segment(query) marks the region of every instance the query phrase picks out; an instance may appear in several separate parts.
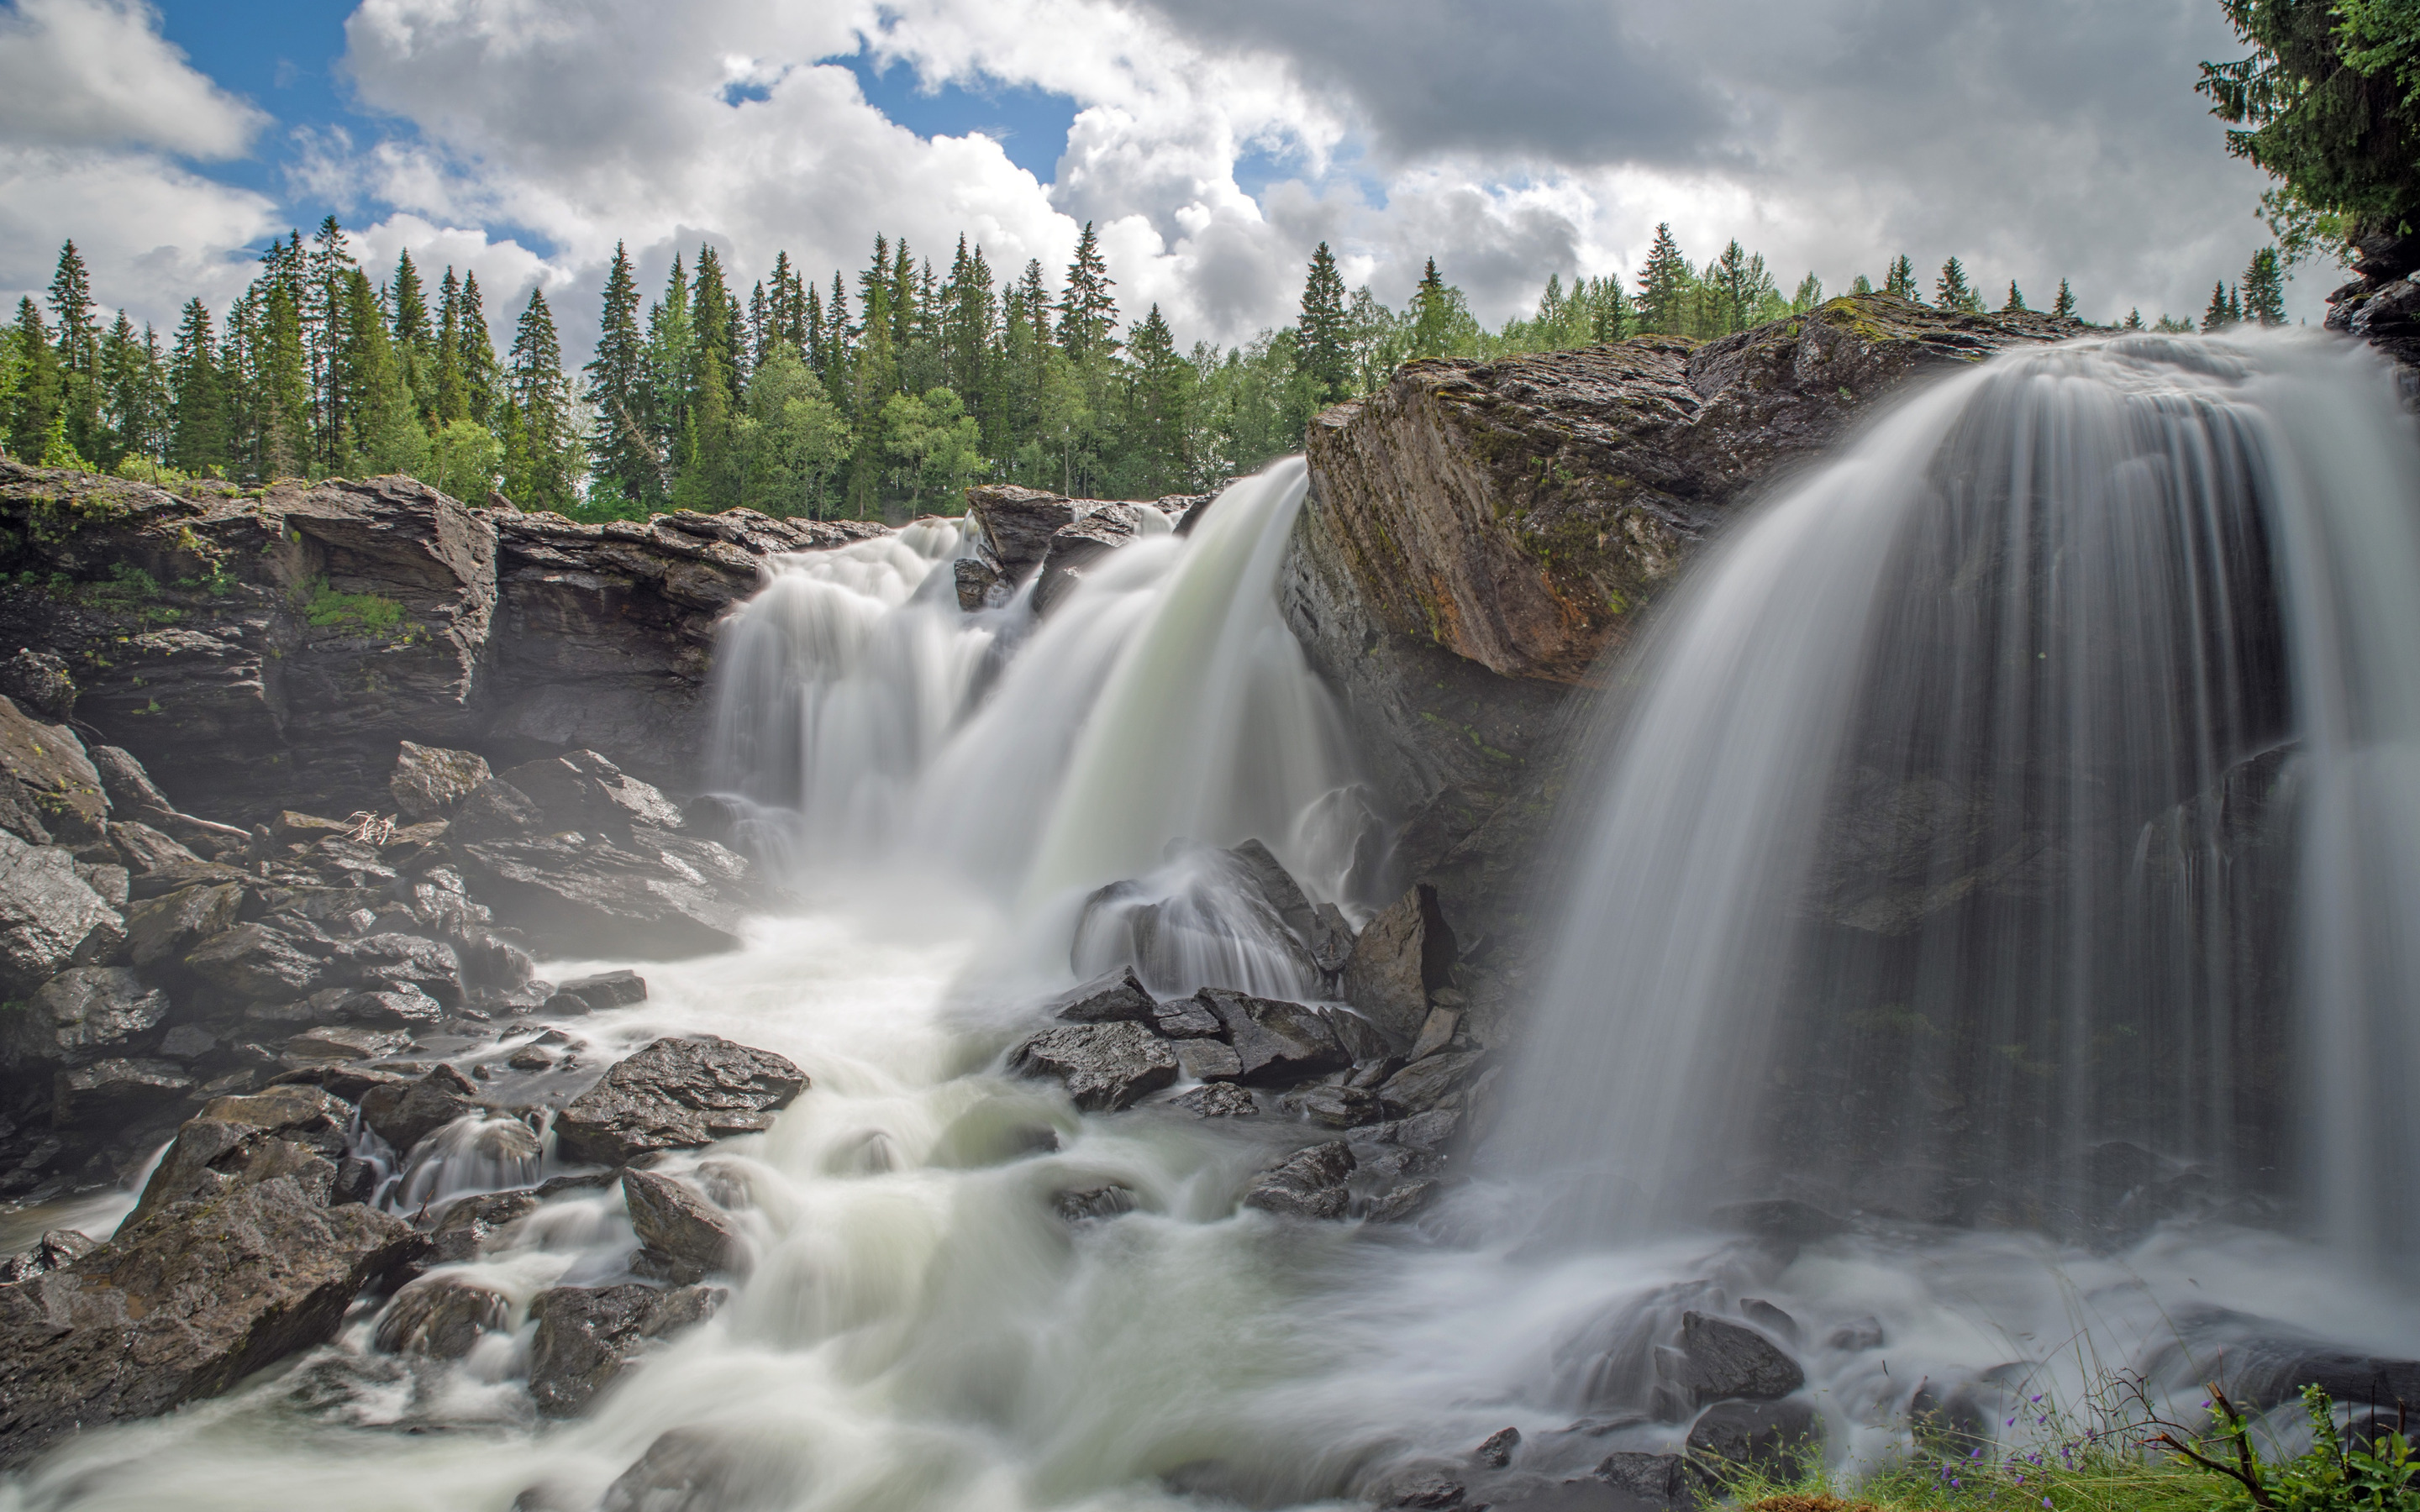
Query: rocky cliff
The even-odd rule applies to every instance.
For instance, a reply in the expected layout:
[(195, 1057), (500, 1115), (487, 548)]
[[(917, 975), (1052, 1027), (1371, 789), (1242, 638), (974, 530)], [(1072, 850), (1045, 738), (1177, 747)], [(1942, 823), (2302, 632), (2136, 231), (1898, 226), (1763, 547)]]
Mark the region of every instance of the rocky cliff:
[(1687, 557), (1761, 491), (1841, 438), (1889, 393), (2014, 344), (2062, 339), (2086, 328), (2039, 314), (1958, 315), (1880, 296), (1859, 296), (1713, 342), (1650, 335), (1596, 347), (1482, 362), (1460, 359), (1411, 363), (1378, 394), (1326, 411), (1309, 429), (1311, 498), (1298, 527), (1284, 586), (1287, 615), (1318, 668), (1344, 695), (1379, 783), (1405, 821), (1397, 859), (1406, 873), (1435, 882), (1466, 937), (1518, 928), (1516, 872), (1553, 806), (1555, 740), (1608, 648), (1621, 644)]
[(861, 522), (785, 522), (746, 511), (587, 525), (495, 501), (476, 510), (406, 477), (277, 485), (248, 492), (208, 483), (178, 493), (113, 478), (35, 469), (0, 457), (0, 637), (58, 663), (71, 686), (73, 720), (139, 756), (182, 806), (255, 821), (289, 807), (330, 813), (380, 806), (400, 739), (473, 748), (504, 764), (586, 748), (658, 779), (678, 785), (699, 746), (701, 706), (715, 620), (758, 584), (758, 561), (768, 553), (837, 544), (883, 530)]

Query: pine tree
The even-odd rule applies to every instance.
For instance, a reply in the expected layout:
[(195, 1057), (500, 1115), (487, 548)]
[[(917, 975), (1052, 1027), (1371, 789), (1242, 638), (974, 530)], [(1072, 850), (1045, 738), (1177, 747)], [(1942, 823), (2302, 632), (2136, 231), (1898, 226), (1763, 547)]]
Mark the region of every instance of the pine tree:
[(508, 396), (519, 444), (518, 459), (511, 440), (507, 442), (506, 495), (524, 507), (563, 513), (576, 506), (580, 440), (573, 418), (567, 380), (562, 369), (559, 336), (541, 290), (535, 287), (517, 323), (507, 368)]
[(1643, 329), (1653, 333), (1682, 334), (1686, 324), (1688, 298), (1695, 280), (1688, 263), (1681, 252), (1668, 224), (1659, 224), (1651, 250), (1638, 276), (1637, 310)]
[(1114, 354), (1118, 345), (1111, 335), (1118, 313), (1110, 291), (1115, 282), (1109, 277), (1093, 222), (1083, 225), (1061, 300), (1056, 341), (1071, 361), (1079, 364)]
[(1942, 310), (1962, 313), (1972, 313), (1981, 310), (1981, 301), (1969, 285), (1960, 259), (1952, 255), (1945, 263), (1936, 281), (1934, 304)]
[(396, 359), (406, 385), (425, 425), (436, 412), (435, 342), (423, 282), (408, 250), (399, 253), (396, 268), (388, 290), (392, 322), (390, 330)]
[(1791, 301), (1792, 314), (1804, 314), (1824, 302), (1824, 291), (1820, 278), (1810, 270), (1802, 281)]
[(1417, 358), (1445, 355), (1449, 347), (1447, 287), (1433, 257), (1426, 259), (1423, 274), (1415, 290), (1412, 302), (1412, 356)]
[(358, 270), (337, 220), (332, 213), (323, 219), (303, 265), (304, 287), (298, 301), (311, 393), (314, 460), (319, 474), (346, 471), (349, 417), (344, 411), (340, 393), (339, 357), (349, 273)]
[(2284, 276), (2280, 255), (2275, 247), (2265, 247), (2254, 254), (2241, 283), (2242, 316), (2265, 327), (2282, 326), (2287, 321), (2284, 301)]
[(2024, 313), (2027, 308), (2018, 285), (2013, 279), (2009, 285), (2008, 296), (2000, 312), (2004, 314)]
[(1870, 295), (1875, 292), (1872, 285), (1866, 275), (1860, 273), (1854, 277), (1849, 292), (1851, 297), (1861, 297)]
[(460, 283), (450, 264), (442, 276), (437, 323), (434, 389), (436, 420), (439, 427), (470, 419), (469, 388), (462, 338)]
[(645, 424), (646, 401), (644, 389), (645, 347), (639, 321), (634, 272), (625, 246), (618, 241), (604, 292), (598, 336), (592, 360), (584, 366), (586, 398), (594, 412), (594, 429), (590, 439), (592, 495), (599, 505), (610, 501), (617, 509), (637, 506), (659, 496), (662, 487), (660, 463)]
[(1323, 241), (1316, 245), (1308, 268), (1296, 325), (1295, 363), (1317, 386), (1319, 403), (1330, 403), (1344, 396), (1349, 379), (1350, 362), (1345, 329), (1345, 288), (1328, 244)]
[(1882, 293), (1919, 304), (1923, 302), (1910, 257), (1902, 254), (1888, 267)]
[(1172, 333), (1155, 302), (1144, 320), (1134, 328), (1130, 351), (1136, 372), (1130, 394), (1125, 440), (1129, 460), (1126, 481), (1140, 496), (1159, 496), (1176, 491), (1190, 476), (1186, 444), (1188, 423), (1189, 382), (1194, 376), (1192, 367), (1175, 351)]
[(337, 390), (347, 427), (343, 442), (347, 470), (374, 474), (423, 472), (429, 460), (429, 442), (389, 329), (391, 311), (361, 270), (354, 267), (346, 279), (338, 349)]
[(2218, 331), (2237, 321), (2233, 308), (2234, 299), (2225, 281), (2221, 280), (2214, 286), (2212, 296), (2201, 322), (2201, 331), (2207, 332)]
[(2064, 319), (2073, 319), (2077, 317), (2077, 304), (2067, 279), (2061, 278), (2057, 295), (2051, 312), (2054, 316)]
[(273, 262), (265, 281), (254, 378), (257, 408), (257, 475), (267, 480), (305, 476), (312, 465), (313, 425), (311, 373), (304, 346), (302, 308), (302, 256), (298, 236), (284, 260)]
[(2139, 331), (2146, 328), (2138, 307), (2132, 308), (2123, 328), (2130, 331)]
[(1618, 276), (1602, 276), (1590, 280), (1587, 296), (1590, 313), (1589, 337), (1591, 342), (1601, 344), (1620, 341), (1628, 333), (1634, 316)]
[(196, 475), (225, 471), (231, 463), (225, 393), (220, 371), (212, 315), (205, 301), (196, 297), (184, 305), (169, 359), (168, 374), (171, 400), (168, 455), (170, 464)]

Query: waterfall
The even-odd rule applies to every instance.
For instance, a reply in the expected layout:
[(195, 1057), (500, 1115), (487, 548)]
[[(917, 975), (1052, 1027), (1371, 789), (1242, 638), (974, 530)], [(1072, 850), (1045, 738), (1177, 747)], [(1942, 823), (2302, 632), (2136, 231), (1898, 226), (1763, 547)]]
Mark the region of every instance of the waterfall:
[(2407, 1088), (2420, 1066), (2420, 447), (2374, 359), (2303, 334), (2248, 332), (2221, 339), (2130, 336), (2002, 355), (1901, 405), (1840, 456), (1742, 519), (1664, 609), (1621, 673), (1572, 784), (1559, 930), (1502, 1147), (1514, 1166), (1551, 1182), (1581, 1227), (1604, 1235), (1655, 1225), (1730, 1198), (1780, 1196), (1931, 1221), (2086, 1233), (2195, 1204), (2312, 1195), (2322, 1229), (2375, 1252), (2419, 1237), (2401, 1179), (2420, 1147)]

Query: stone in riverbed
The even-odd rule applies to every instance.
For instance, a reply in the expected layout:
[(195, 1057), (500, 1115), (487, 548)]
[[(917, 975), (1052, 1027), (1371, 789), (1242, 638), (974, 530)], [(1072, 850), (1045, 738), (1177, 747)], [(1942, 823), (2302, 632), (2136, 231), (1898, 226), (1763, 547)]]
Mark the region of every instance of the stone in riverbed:
[(71, 966), (103, 959), (125, 939), (122, 918), (77, 872), (75, 859), (66, 849), (29, 844), (13, 834), (0, 831), (0, 995), (20, 997)]
[(1804, 1370), (1784, 1350), (1753, 1328), (1692, 1310), (1684, 1313), (1679, 1355), (1685, 1364), (1673, 1383), (1692, 1396), (1692, 1406), (1724, 1398), (1775, 1399), (1787, 1396), (1806, 1384)]
[(1278, 1100), (1280, 1111), (1334, 1129), (1345, 1129), (1378, 1123), (1385, 1118), (1379, 1099), (1373, 1094), (1359, 1088), (1321, 1084), (1286, 1093)]
[(1406, 1066), (1379, 1086), (1378, 1094), (1384, 1105), (1402, 1116), (1413, 1116), (1456, 1104), (1466, 1080), (1476, 1072), (1483, 1057), (1483, 1051), (1438, 1053)]
[(151, 966), (182, 954), (203, 940), (235, 927), (243, 898), (242, 887), (228, 883), (212, 886), (190, 887), (132, 903), (126, 914), (130, 958), (136, 966)]
[(1079, 1024), (1044, 1031), (1024, 1041), (1009, 1057), (1012, 1072), (1061, 1081), (1078, 1106), (1090, 1111), (1115, 1111), (1130, 1106), (1142, 1097), (1174, 1083), (1179, 1067), (1177, 1056), (1168, 1043), (1137, 1023)]
[(744, 1244), (727, 1216), (687, 1183), (652, 1172), (626, 1167), (620, 1182), (630, 1222), (644, 1247), (671, 1264), (661, 1268), (667, 1273), (692, 1282), (708, 1273), (737, 1269), (745, 1261)]
[(1686, 1460), (1680, 1455), (1621, 1450), (1607, 1456), (1594, 1468), (1594, 1476), (1616, 1489), (1629, 1493), (1651, 1507), (1679, 1511), (1696, 1506), (1695, 1489)]
[(376, 1087), (365, 1094), (361, 1103), (362, 1119), (400, 1155), (406, 1153), (434, 1131), (473, 1111), (476, 1104), (476, 1088), (451, 1066), (439, 1064), (417, 1081)]
[(57, 1072), (53, 1079), (53, 1120), (55, 1126), (94, 1129), (120, 1123), (133, 1125), (156, 1119), (163, 1103), (173, 1107), (177, 1100), (195, 1085), (192, 1077), (173, 1062), (146, 1057), (107, 1057), (81, 1067)]
[[(562, 982), (545, 1005), (550, 1011), (590, 1012), (643, 1002), (649, 995), (646, 982), (635, 970), (618, 969)], [(571, 999), (571, 1005), (558, 1006), (565, 998)]]
[(710, 1318), (726, 1294), (722, 1289), (691, 1285), (664, 1292), (634, 1282), (601, 1288), (558, 1288), (540, 1293), (530, 1308), (537, 1328), (531, 1347), (528, 1388), (542, 1415), (552, 1417), (574, 1416), (627, 1368), (632, 1357), (650, 1340), (664, 1337)]
[(98, 1242), (79, 1230), (54, 1229), (45, 1232), (32, 1248), (0, 1259), (0, 1285), (14, 1284), (64, 1267), (96, 1248)]
[(1813, 1406), (1802, 1398), (1793, 1397), (1776, 1401), (1721, 1401), (1707, 1408), (1692, 1426), (1685, 1441), (1689, 1453), (1755, 1469), (1772, 1479), (1792, 1478), (1821, 1448), (1821, 1424)]
[(658, 1436), (644, 1455), (610, 1486), (594, 1512), (749, 1512), (794, 1504), (799, 1487), (809, 1483), (812, 1469), (796, 1441), (705, 1427), (675, 1428)]
[(247, 1001), (281, 1001), (303, 997), (319, 985), (325, 963), (305, 949), (298, 939), (264, 923), (240, 923), (194, 946), (183, 957), (186, 967), (209, 984)]
[(1430, 1011), (1430, 994), (1448, 986), (1458, 951), (1453, 933), (1444, 918), (1435, 887), (1421, 883), (1371, 920), (1358, 936), (1343, 967), (1345, 1000), (1381, 1027), (1406, 1042), (1418, 1037)]
[(479, 1257), (489, 1241), (536, 1210), (542, 1199), (535, 1190), (518, 1190), (471, 1196), (451, 1203), (428, 1236), (431, 1249), (427, 1261), (432, 1265), (464, 1263)]
[(373, 1336), (377, 1348), (389, 1353), (420, 1355), (442, 1360), (458, 1359), (470, 1352), (483, 1334), (504, 1331), (509, 1319), (510, 1303), (503, 1294), (458, 1276), (427, 1276), (408, 1284), (396, 1294), (380, 1316)]
[(750, 898), (746, 860), (714, 841), (642, 827), (623, 841), (574, 831), (474, 842), (459, 847), (482, 900), (490, 902), (502, 918), (564, 951), (671, 959), (738, 949), (742, 918)]
[(0, 1014), (0, 1065), (12, 1069), (31, 1066), (85, 1064), (113, 1051), (123, 1053), (131, 1041), (148, 1035), (166, 1016), (170, 1005), (165, 992), (146, 986), (132, 971), (122, 967), (82, 967), (70, 969), (39, 989), (16, 1011)]
[(1214, 1039), (1186, 1039), (1173, 1041), (1172, 1047), (1182, 1074), (1187, 1078), (1214, 1084), (1232, 1083), (1242, 1075), (1243, 1062), (1232, 1046)]
[(333, 1337), (355, 1296), (413, 1257), (422, 1242), (403, 1221), (359, 1206), (324, 1210), (291, 1178), (279, 1178), (130, 1223), (114, 1240), (59, 1270), (0, 1290), (0, 1462), (20, 1463), (78, 1430), (163, 1412), (185, 1401), (221, 1393), (259, 1368)]
[(1343, 1216), (1350, 1202), (1345, 1183), (1356, 1165), (1350, 1146), (1339, 1140), (1302, 1149), (1259, 1174), (1248, 1191), (1243, 1205), (1282, 1215), (1328, 1220)]
[(1083, 983), (1046, 1004), (1046, 1011), (1053, 1018), (1072, 1023), (1149, 1022), (1159, 1012), (1159, 1006), (1131, 966), (1125, 966)]
[(1256, 1116), (1260, 1110), (1250, 1091), (1232, 1083), (1213, 1082), (1192, 1089), (1171, 1100), (1171, 1105), (1182, 1108), (1199, 1118), (1214, 1118)]
[(334, 1162), (344, 1154), (354, 1108), (321, 1088), (288, 1084), (257, 1093), (212, 1099), (198, 1117), (186, 1120), (155, 1167), (129, 1221), (137, 1223), (179, 1202), (204, 1200), (282, 1177), (290, 1179), (316, 1200), (327, 1200), (336, 1177)]
[(783, 1057), (711, 1036), (659, 1039), (613, 1067), (598, 1083), (565, 1106), (554, 1123), (558, 1153), (566, 1160), (617, 1166), (651, 1151), (701, 1147), (726, 1135), (764, 1131), (809, 1083), (804, 1073)]
[(1324, 1014), (1295, 1003), (1253, 996), (1228, 989), (1203, 988), (1195, 999), (1218, 1017), (1242, 1065), (1234, 1079), (1255, 1086), (1286, 1086), (1351, 1067), (1353, 1060)]

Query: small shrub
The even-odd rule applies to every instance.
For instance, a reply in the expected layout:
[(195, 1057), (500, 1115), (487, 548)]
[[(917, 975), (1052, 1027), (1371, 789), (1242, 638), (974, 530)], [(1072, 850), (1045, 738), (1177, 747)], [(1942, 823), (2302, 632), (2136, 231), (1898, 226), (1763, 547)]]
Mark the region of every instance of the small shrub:
[(402, 626), (404, 609), (400, 603), (377, 594), (347, 594), (336, 592), (323, 579), (315, 580), (303, 607), (307, 623), (315, 627), (346, 629), (366, 634), (387, 634)]

